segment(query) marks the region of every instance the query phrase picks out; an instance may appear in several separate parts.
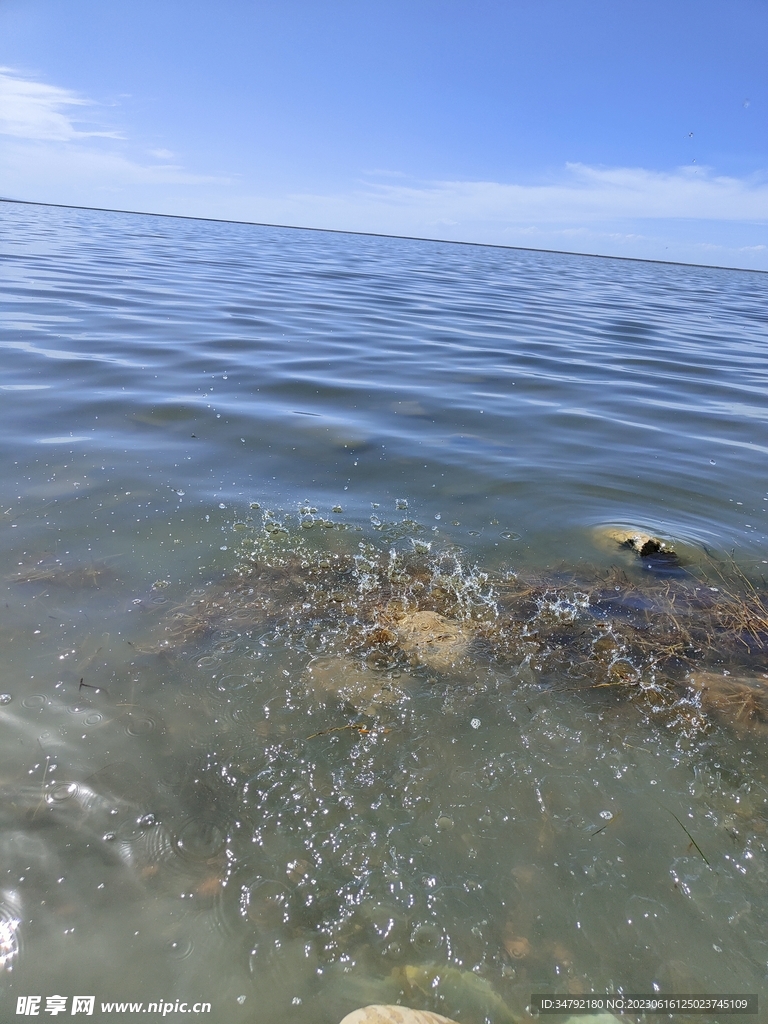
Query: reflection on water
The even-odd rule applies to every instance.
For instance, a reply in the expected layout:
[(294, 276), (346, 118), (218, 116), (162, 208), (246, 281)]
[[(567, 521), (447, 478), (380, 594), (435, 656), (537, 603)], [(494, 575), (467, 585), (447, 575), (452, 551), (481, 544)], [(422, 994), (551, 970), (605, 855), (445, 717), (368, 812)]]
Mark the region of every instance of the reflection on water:
[(4, 206), (9, 268), (3, 298), (2, 493), (3, 615), (0, 621), (0, 1001), (12, 1008), (17, 994), (92, 993), (100, 1000), (211, 1000), (213, 1021), (335, 1024), (356, 1005), (400, 1000), (474, 1024), (524, 1019), (531, 991), (765, 991), (768, 671), (760, 426), (766, 372), (758, 275), (256, 228)]

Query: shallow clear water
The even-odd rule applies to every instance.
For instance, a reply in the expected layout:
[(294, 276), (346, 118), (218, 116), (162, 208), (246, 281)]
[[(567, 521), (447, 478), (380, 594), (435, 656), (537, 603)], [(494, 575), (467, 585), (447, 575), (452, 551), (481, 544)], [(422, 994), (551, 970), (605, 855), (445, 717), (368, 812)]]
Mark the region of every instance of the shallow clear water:
[[(760, 594), (768, 553), (766, 277), (762, 274), (416, 241), (3, 204), (0, 354), (2, 615), (0, 681), (0, 998), (6, 1019), (20, 994), (94, 994), (98, 1001), (210, 1000), (212, 1021), (333, 1023), (359, 1004), (400, 999), (475, 1024), (523, 1018), (531, 991), (767, 991), (768, 949), (765, 903), (768, 790), (766, 732), (718, 718), (698, 730), (674, 711), (658, 716), (612, 687), (570, 685), (577, 645), (610, 614), (589, 588), (613, 570), (640, 590), (653, 575), (631, 552), (595, 542), (600, 524), (633, 524), (674, 541), (692, 579), (729, 556)], [(395, 602), (431, 607), (468, 628), (474, 646), (449, 669), (370, 632)], [(535, 613), (509, 639), (503, 588), (536, 579)], [(707, 654), (706, 671), (768, 673), (759, 642), (743, 654)], [(237, 566), (267, 565), (258, 615), (237, 590)], [(683, 662), (670, 677), (685, 707)], [(633, 666), (656, 686), (651, 662)], [(411, 559), (423, 576), (402, 581)]]

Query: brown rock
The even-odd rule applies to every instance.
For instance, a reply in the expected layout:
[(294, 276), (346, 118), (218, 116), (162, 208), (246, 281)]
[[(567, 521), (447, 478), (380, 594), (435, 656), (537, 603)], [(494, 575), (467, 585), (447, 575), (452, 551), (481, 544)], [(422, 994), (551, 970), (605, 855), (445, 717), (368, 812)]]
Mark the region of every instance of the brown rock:
[(456, 620), (452, 620), (432, 611), (418, 611), (405, 614), (395, 625), (395, 630), (400, 647), (408, 654), (421, 663), (440, 672), (447, 672), (466, 655), (472, 635), (466, 625)]
[(600, 526), (595, 531), (595, 537), (600, 542), (612, 542), (620, 546), (634, 551), (642, 557), (646, 557), (663, 551), (672, 552), (671, 546), (661, 539), (636, 528), (615, 526)]
[(506, 935), (504, 941), (504, 945), (507, 952), (513, 959), (523, 959), (529, 956), (531, 952), (531, 945), (527, 938), (522, 936)]
[(304, 677), (308, 690), (320, 699), (331, 697), (348, 704), (360, 712), (374, 714), (382, 706), (395, 703), (405, 696), (405, 692), (382, 674), (342, 655), (336, 656), (322, 656), (314, 658), (307, 667)]

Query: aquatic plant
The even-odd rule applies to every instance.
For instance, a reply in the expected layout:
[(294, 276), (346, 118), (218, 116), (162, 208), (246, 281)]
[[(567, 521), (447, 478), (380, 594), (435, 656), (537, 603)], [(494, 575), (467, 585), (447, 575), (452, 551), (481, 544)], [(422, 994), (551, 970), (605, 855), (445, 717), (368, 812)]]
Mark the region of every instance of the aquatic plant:
[(676, 726), (689, 737), (724, 722), (739, 731), (764, 728), (768, 722), (768, 691), (765, 652), (768, 641), (768, 605), (765, 594), (733, 562), (720, 564), (711, 560), (673, 576), (616, 568), (562, 567), (548, 573), (492, 572), (467, 564), (459, 550), (414, 544), (358, 542), (357, 552), (336, 532), (330, 542), (307, 544), (306, 536), (280, 525), (277, 538), (272, 515), (266, 517), (263, 531), (254, 530), (242, 542), (236, 569), (194, 592), (165, 619), (161, 639), (147, 650), (178, 654), (218, 630), (251, 637), (266, 629), (316, 660), (307, 668), (309, 688), (335, 694), (358, 710), (389, 704), (404, 693), (402, 680), (393, 686), (391, 672), (425, 672), (466, 683), (489, 665), (503, 665), (554, 689), (610, 694)]

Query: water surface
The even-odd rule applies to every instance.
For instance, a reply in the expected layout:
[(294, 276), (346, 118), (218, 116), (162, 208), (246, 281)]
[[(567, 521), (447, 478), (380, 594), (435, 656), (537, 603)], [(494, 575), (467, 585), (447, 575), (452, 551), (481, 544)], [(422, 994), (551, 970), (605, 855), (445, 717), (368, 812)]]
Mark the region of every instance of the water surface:
[[(765, 732), (716, 718), (700, 729), (614, 691), (570, 685), (569, 653), (608, 614), (589, 588), (616, 570), (621, 594), (655, 576), (630, 552), (594, 542), (600, 524), (633, 524), (673, 541), (687, 562), (681, 586), (729, 560), (764, 594), (768, 367), (765, 276), (758, 273), (3, 203), (0, 362), (2, 577), (0, 751), (0, 987), (6, 1016), (20, 994), (94, 994), (98, 1000), (210, 1000), (212, 1021), (334, 1023), (358, 1004), (399, 999), (475, 1024), (523, 1017), (531, 991), (752, 991), (767, 997), (768, 940), (764, 909), (768, 815)], [(401, 582), (397, 600), (432, 603), (475, 630), (471, 658), (448, 672), (380, 643), (369, 659), (355, 631), (382, 594), (391, 554), (426, 572), (421, 592)], [(259, 563), (280, 571), (271, 585), (276, 611), (229, 627), (221, 616), (179, 642), (172, 611), (212, 593), (230, 601), (235, 568)], [(525, 629), (550, 631), (535, 656), (511, 644), (503, 657), (478, 630), (505, 621), (504, 584), (536, 580), (536, 613)], [(339, 564), (337, 610), (301, 601), (279, 573), (322, 580)], [(707, 654), (706, 671), (768, 672), (759, 643), (743, 653)], [(350, 701), (332, 688), (364, 668), (392, 697)], [(319, 663), (331, 680), (323, 691), (309, 684)]]

